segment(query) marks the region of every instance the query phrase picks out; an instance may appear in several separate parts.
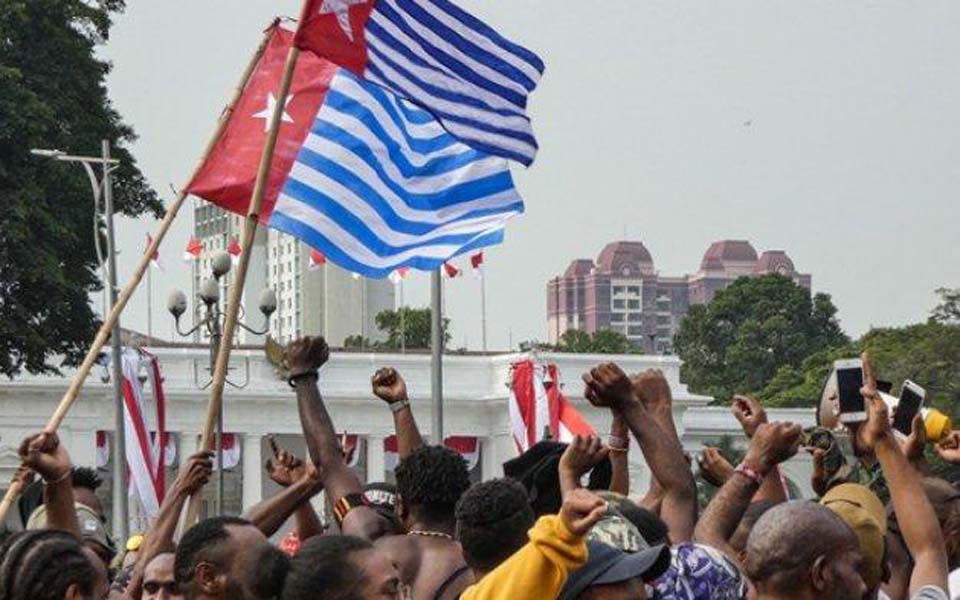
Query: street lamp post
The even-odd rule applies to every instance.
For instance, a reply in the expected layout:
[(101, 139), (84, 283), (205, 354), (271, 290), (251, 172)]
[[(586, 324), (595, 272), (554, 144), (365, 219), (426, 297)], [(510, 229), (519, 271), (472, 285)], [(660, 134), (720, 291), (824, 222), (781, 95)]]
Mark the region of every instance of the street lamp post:
[[(71, 155), (60, 150), (44, 149), (32, 149), (31, 154), (65, 162), (76, 162), (82, 165), (90, 181), (95, 207), (99, 211), (101, 195), (104, 203), (103, 215), (106, 224), (107, 258), (98, 255), (102, 271), (106, 265), (105, 275), (108, 303), (104, 314), (108, 314), (117, 300), (117, 286), (116, 249), (114, 231), (112, 184), (111, 174), (120, 161), (112, 158), (109, 140), (102, 140), (101, 157)], [(112, 382), (114, 395), (115, 421), (112, 504), (113, 508), (113, 538), (123, 541), (128, 537), (128, 517), (125, 448), (125, 435), (122, 390), (121, 342), (119, 319), (112, 330), (111, 343)], [(102, 177), (98, 180), (94, 165), (102, 166)], [(95, 227), (99, 226), (95, 219)], [(95, 236), (100, 234), (98, 229)]]
[[(190, 337), (202, 328), (206, 328), (210, 341), (210, 347), (208, 372), (211, 378), (201, 384), (194, 369), (195, 384), (201, 389), (206, 389), (211, 384), (221, 340), (224, 315), (220, 309), (220, 280), (231, 270), (232, 262), (230, 254), (222, 251), (215, 254), (211, 261), (212, 278), (208, 278), (201, 285), (197, 295), (206, 307), (205, 315), (187, 331), (181, 331), (180, 318), (187, 310), (187, 298), (183, 291), (173, 290), (168, 299), (167, 308), (175, 320), (176, 332), (183, 337)], [(223, 514), (223, 410), (222, 405), (217, 417), (216, 453), (218, 469), (215, 513)], [(277, 308), (277, 300), (275, 292), (271, 288), (262, 290), (259, 301), (259, 309), (265, 319), (265, 324), (262, 330), (256, 330), (244, 323), (238, 321), (238, 326), (255, 335), (261, 335), (269, 331), (269, 318)], [(249, 382), (249, 363), (247, 363), (246, 377), (242, 383), (235, 383), (226, 378), (225, 382), (236, 389), (243, 389)]]

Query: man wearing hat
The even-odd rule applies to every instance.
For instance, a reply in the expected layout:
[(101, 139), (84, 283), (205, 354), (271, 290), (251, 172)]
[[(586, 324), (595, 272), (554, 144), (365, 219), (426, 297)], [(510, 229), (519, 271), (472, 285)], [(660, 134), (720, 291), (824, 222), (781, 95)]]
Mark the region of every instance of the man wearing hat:
[(890, 573), (886, 550), (885, 537), (887, 533), (888, 525), (886, 510), (879, 498), (868, 488), (862, 485), (851, 483), (836, 485), (819, 502), (840, 517), (853, 531), (858, 539), (863, 560), (860, 573), (867, 588), (867, 593), (863, 598), (872, 599), (877, 598), (882, 583), (888, 581)]

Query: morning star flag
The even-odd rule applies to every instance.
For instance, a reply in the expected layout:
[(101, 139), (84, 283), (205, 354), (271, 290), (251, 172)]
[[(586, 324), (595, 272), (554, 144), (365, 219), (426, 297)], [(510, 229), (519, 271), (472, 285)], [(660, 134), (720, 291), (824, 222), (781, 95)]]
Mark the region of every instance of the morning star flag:
[[(523, 210), (523, 203), (513, 185), (507, 162), (466, 146), (446, 131), (428, 112), (312, 54), (300, 54), (283, 114), (260, 217), (262, 223), (297, 237), (346, 270), (369, 277), (385, 277), (401, 266), (431, 271), (440, 267), (446, 259), (501, 242), (506, 221)], [(235, 213), (246, 214), (277, 94), (287, 53), (293, 43), (294, 33), (275, 25), (267, 46), (213, 151), (188, 187), (189, 192)]]
[(537, 145), (526, 109), (528, 96), (535, 88), (544, 70), (543, 61), (531, 51), (508, 40), (482, 21), (447, 0), (306, 0), (295, 42), (299, 48), (313, 52), (425, 108), (435, 116), (449, 132), (475, 149), (530, 165), (535, 157)]

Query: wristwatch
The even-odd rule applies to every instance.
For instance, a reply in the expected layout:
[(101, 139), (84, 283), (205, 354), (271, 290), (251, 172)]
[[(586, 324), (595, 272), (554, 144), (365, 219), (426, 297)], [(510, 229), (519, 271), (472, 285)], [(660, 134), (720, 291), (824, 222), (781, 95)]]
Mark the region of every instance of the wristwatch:
[(292, 387), (296, 387), (297, 380), (307, 376), (311, 376), (318, 377), (318, 369), (309, 369), (304, 371), (294, 372), (289, 373), (288, 378), (288, 384)]
[(405, 399), (390, 403), (389, 406), (391, 410), (394, 414), (398, 413), (409, 406), (409, 400)]

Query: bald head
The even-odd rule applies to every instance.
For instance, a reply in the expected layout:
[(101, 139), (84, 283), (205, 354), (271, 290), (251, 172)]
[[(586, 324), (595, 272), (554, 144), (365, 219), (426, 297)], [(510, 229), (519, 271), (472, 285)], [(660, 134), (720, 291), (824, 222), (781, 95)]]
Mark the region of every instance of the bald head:
[(858, 558), (858, 542), (852, 530), (832, 511), (816, 503), (808, 501), (794, 501), (778, 505), (768, 510), (758, 519), (747, 540), (745, 566), (748, 576), (759, 586), (764, 584), (771, 589), (778, 589), (781, 584), (794, 586), (808, 582), (819, 558), (826, 558), (826, 565), (836, 564), (836, 558), (846, 554), (855, 562)]

